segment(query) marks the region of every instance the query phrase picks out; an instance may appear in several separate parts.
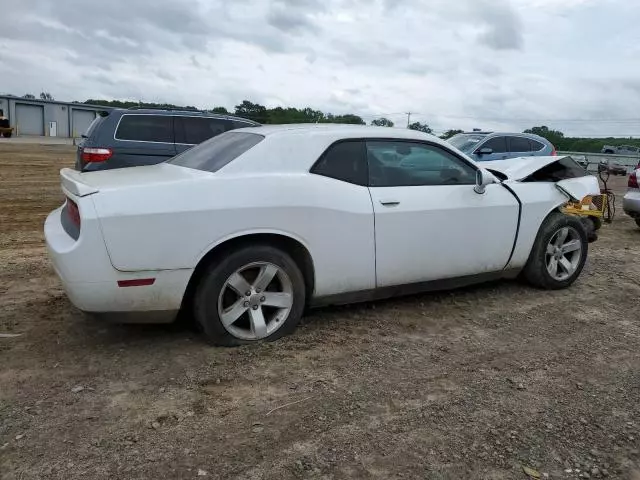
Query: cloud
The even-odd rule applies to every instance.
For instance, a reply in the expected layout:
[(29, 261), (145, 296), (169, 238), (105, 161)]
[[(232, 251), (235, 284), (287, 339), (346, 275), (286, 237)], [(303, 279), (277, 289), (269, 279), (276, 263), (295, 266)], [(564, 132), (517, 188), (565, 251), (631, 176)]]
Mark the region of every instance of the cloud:
[(277, 7), (269, 12), (267, 19), (268, 24), (282, 31), (288, 32), (316, 30), (317, 27), (304, 15), (293, 11), (285, 7)]
[(520, 17), (508, 2), (496, 0), (483, 0), (474, 4), (477, 15), (485, 24), (484, 30), (479, 37), (480, 41), (490, 47), (497, 50), (519, 50), (523, 48), (524, 41), (523, 36), (523, 23)]
[(274, 0), (270, 5), (267, 17), (267, 23), (275, 28), (287, 33), (293, 33), (310, 32), (317, 33), (318, 28), (313, 19), (314, 16), (325, 11), (325, 3), (315, 0)]
[(522, 129), (541, 123), (576, 134), (603, 132), (614, 127), (598, 121), (605, 115), (633, 117), (640, 107), (640, 93), (636, 19), (640, 14), (640, 5), (624, 0), (361, 0), (158, 0), (151, 4), (126, 0), (102, 2), (34, 0), (20, 0), (4, 10), (0, 38), (1, 89), (18, 95), (51, 91), (57, 99), (122, 98), (211, 107), (221, 104), (231, 109), (245, 98), (266, 104), (317, 108), (335, 113), (353, 112), (369, 119), (385, 115), (401, 126), (406, 120), (405, 111), (415, 112), (412, 117), (437, 129), (462, 128)]

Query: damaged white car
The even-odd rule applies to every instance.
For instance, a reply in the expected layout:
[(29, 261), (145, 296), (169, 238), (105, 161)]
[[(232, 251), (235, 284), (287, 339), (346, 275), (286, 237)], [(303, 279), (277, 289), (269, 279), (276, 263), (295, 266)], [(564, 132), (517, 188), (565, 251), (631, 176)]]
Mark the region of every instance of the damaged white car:
[(521, 275), (536, 287), (551, 289), (569, 287), (581, 273), (589, 244), (581, 221), (559, 211), (566, 202), (599, 193), (598, 182), (568, 157), (531, 157), (518, 162), (484, 162), (481, 168), (452, 146), (432, 136), (411, 130), (337, 125), (287, 125), (250, 128), (224, 133), (160, 165), (87, 173), (64, 169), (60, 172), (67, 203), (50, 214), (45, 223), (45, 236), (50, 257), (70, 299), (79, 309), (121, 321), (172, 321), (179, 311), (191, 312), (211, 342), (225, 346), (278, 338), (294, 329), (306, 306), (353, 302)]

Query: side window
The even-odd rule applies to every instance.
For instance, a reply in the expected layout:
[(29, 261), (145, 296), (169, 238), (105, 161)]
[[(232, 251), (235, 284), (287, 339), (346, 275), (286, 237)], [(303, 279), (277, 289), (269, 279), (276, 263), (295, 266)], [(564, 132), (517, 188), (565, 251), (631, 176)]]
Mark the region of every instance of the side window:
[(144, 115), (138, 115), (126, 114), (121, 117), (115, 136), (116, 139), (123, 140), (144, 141), (151, 142), (174, 143), (173, 124), (173, 118), (170, 116)]
[(515, 136), (511, 136), (513, 137), (509, 137), (510, 149), (509, 151), (513, 153), (524, 152), (531, 152), (531, 147), (528, 138), (521, 137)]
[(446, 185), (475, 184), (475, 168), (441, 147), (433, 145), (419, 143), (385, 140), (366, 142), (370, 184), (373, 187), (414, 186), (427, 185)]
[[(232, 128), (232, 123), (224, 119), (189, 117), (177, 116), (176, 121), (177, 125), (182, 125), (182, 135), (177, 138), (178, 143), (191, 144), (199, 144)], [(179, 132), (181, 127), (176, 127)]]
[(481, 144), (479, 148), (488, 148), (492, 149), (493, 153), (504, 153), (508, 152), (506, 141), (506, 137), (500, 136), (491, 138), (482, 144)]
[(368, 176), (366, 160), (364, 156), (364, 142), (360, 140), (352, 141), (341, 141), (330, 146), (322, 155), (311, 170), (312, 173), (354, 184), (361, 185), (367, 185)]
[(529, 140), (531, 147), (531, 151), (537, 152), (543, 149), (545, 145), (542, 143), (532, 139), (529, 139)]

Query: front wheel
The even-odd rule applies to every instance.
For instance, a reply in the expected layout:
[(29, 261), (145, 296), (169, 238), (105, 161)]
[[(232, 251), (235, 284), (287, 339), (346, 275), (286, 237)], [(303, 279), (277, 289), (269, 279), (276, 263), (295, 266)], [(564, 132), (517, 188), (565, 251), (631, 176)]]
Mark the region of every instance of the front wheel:
[(196, 321), (202, 328), (208, 339), (214, 344), (224, 346), (235, 346), (263, 340), (270, 341), (275, 340), (293, 331), (301, 318), (305, 304), (305, 287), (304, 278), (299, 268), (288, 254), (276, 248), (266, 245), (259, 245), (236, 250), (211, 266), (201, 280), (194, 297), (193, 309)]
[(560, 289), (568, 287), (578, 278), (584, 266), (586, 260), (588, 247), (587, 235), (581, 221), (574, 217), (559, 213), (552, 213), (544, 222), (539, 231), (529, 258), (523, 272), (525, 279), (534, 286), (545, 289)]

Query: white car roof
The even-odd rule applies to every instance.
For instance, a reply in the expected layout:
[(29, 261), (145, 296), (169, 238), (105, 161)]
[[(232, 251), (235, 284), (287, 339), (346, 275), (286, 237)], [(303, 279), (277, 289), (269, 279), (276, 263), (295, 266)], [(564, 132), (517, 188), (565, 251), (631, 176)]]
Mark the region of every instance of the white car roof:
[(322, 124), (295, 124), (273, 125), (265, 125), (258, 127), (244, 127), (241, 132), (248, 132), (260, 134), (266, 137), (275, 135), (282, 136), (292, 135), (320, 136), (324, 137), (329, 136), (333, 136), (338, 139), (343, 138), (391, 138), (408, 139), (435, 140), (442, 144), (442, 141), (435, 136), (414, 130), (398, 128), (381, 127), (361, 125), (337, 124), (324, 123)]
[(265, 125), (258, 127), (247, 127), (231, 132), (258, 134), (264, 136), (264, 140), (222, 169), (220, 173), (224, 175), (246, 174), (291, 173), (300, 173), (308, 171), (326, 149), (336, 141), (348, 139), (376, 138), (427, 141), (441, 145), (448, 149), (453, 150), (451, 145), (432, 135), (410, 129), (338, 124), (287, 124), (285, 125)]

